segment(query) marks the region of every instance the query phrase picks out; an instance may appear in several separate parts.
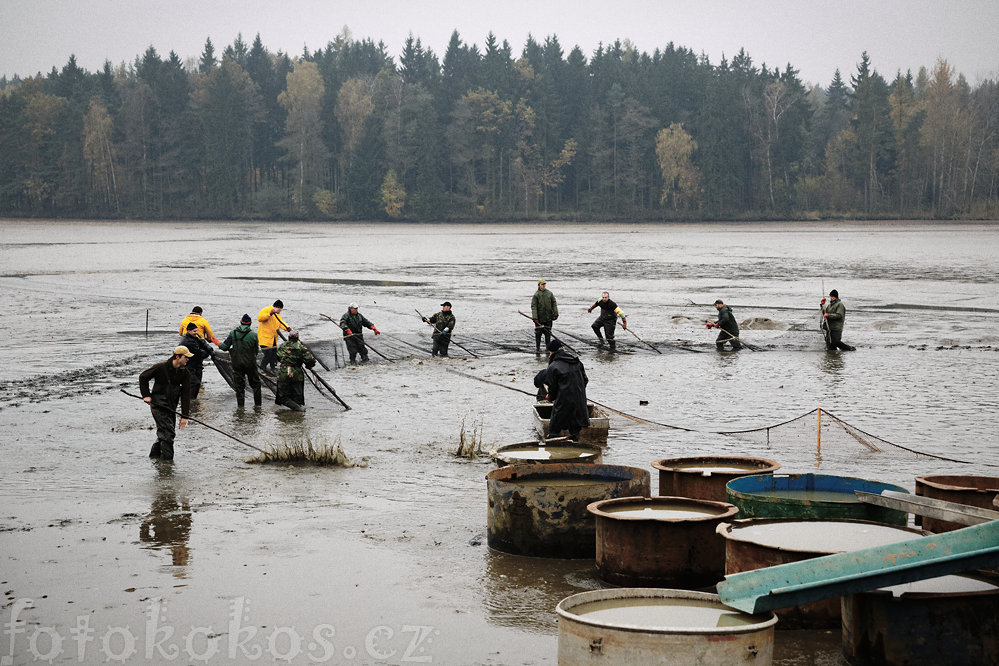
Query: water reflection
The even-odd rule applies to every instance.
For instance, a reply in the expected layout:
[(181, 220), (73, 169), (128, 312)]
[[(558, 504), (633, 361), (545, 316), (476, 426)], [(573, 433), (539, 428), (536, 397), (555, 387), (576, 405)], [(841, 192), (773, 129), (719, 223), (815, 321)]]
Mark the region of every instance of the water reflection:
[(845, 357), (843, 353), (834, 351), (828, 352), (819, 356), (819, 369), (823, 372), (838, 378), (840, 373), (845, 367)]
[(192, 515), (188, 499), (181, 496), (174, 484), (174, 465), (158, 465), (157, 489), (149, 513), (140, 526), (139, 536), (141, 541), (147, 544), (146, 548), (153, 550), (169, 550), (171, 558), (172, 573), (175, 578), (182, 579), (187, 578), (186, 570), (190, 557), (189, 543), (192, 520)]
[(555, 606), (564, 598), (578, 592), (605, 587), (597, 578), (594, 559), (571, 560), (513, 555), (488, 548), (484, 554), (484, 573), (481, 579), (482, 585), (477, 587), (484, 592), (482, 602), (490, 622), (499, 626), (514, 627), (547, 635), (556, 621)]

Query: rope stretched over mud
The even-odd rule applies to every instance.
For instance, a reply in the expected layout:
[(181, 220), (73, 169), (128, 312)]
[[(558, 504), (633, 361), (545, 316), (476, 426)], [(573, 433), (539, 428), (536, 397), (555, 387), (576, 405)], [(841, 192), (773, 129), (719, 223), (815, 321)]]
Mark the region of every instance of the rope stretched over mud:
[[(642, 418), (613, 408), (589, 398), (589, 401), (618, 415), (636, 422), (649, 424), (667, 428), (689, 432), (702, 432), (706, 434), (714, 434), (730, 436), (759, 432), (767, 432), (769, 438), (769, 431), (775, 428), (790, 424), (816, 413), (820, 408), (813, 409), (809, 412), (783, 422), (758, 428), (730, 431), (707, 431), (673, 425)], [(912, 454), (960, 464), (975, 464), (969, 461), (947, 457), (925, 452), (899, 445), (874, 435), (854, 426), (823, 409), (822, 413), (833, 420), (862, 445), (874, 452), (883, 452), (880, 448), (860, 437), (853, 431)], [(534, 397), (535, 393), (463, 372), (449, 368), (448, 371), (459, 375), (519, 392)]]

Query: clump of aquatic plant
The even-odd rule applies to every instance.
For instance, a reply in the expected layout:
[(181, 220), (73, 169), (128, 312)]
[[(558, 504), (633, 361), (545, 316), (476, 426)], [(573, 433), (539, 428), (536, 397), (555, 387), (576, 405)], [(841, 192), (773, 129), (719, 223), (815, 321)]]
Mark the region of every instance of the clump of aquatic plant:
[(269, 444), (267, 453), (258, 455), (247, 460), (248, 463), (306, 463), (323, 466), (353, 467), (358, 464), (351, 460), (343, 450), (339, 437), (332, 441), (314, 441), (311, 435), (307, 435), (304, 439), (286, 439), (276, 444)]
[(474, 458), (478, 454), (482, 452), (483, 431), (483, 426), (481, 422), (476, 424), (473, 420), (470, 428), (466, 428), (466, 422), (463, 418), (459, 435), (459, 443), (454, 455), (458, 457), (464, 457), (470, 459)]

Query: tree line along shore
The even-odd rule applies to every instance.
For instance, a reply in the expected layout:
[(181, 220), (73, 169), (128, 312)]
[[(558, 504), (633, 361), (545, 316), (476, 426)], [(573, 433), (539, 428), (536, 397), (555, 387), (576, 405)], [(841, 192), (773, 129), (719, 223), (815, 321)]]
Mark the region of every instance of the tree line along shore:
[(971, 84), (944, 60), (885, 78), (865, 54), (826, 85), (806, 85), (793, 66), (756, 65), (744, 50), (718, 63), (671, 43), (648, 54), (626, 40), (609, 42), (586, 56), (578, 46), (566, 51), (555, 36), (528, 39), (519, 53), (490, 32), (481, 46), (467, 43), (455, 31), (442, 59), (410, 35), (398, 59), (389, 55), (384, 43), (353, 39), (347, 29), (323, 48), (294, 55), (267, 50), (258, 35), (249, 45), (240, 37), (219, 52), (209, 38), (199, 58), (183, 61), (174, 51), (163, 57), (152, 47), (131, 62), (89, 73), (74, 58), (45, 74), (0, 79), (0, 216), (37, 218), (487, 221), (544, 220), (997, 219), (999, 210), (999, 87), (994, 79)]

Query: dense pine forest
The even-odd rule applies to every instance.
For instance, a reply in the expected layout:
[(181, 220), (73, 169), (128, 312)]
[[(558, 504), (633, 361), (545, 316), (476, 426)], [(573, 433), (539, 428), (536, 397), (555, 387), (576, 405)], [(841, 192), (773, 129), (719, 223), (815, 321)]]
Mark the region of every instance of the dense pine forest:
[(219, 52), (209, 39), (199, 59), (184, 62), (173, 52), (164, 57), (151, 47), (131, 63), (90, 73), (73, 59), (43, 76), (0, 78), (0, 216), (134, 219), (505, 220), (647, 220), (851, 218), (936, 218), (997, 219), (999, 206), (999, 87), (993, 79), (972, 86), (944, 60), (912, 72), (881, 76), (866, 54), (825, 86), (806, 87), (791, 64), (775, 68), (755, 64), (744, 50), (718, 64), (672, 43), (651, 53), (639, 52), (627, 41), (602, 46), (588, 56), (577, 47), (567, 53), (554, 35), (541, 42), (529, 38), (519, 54), (489, 33), (482, 47), (467, 44), (455, 31), (442, 59), (411, 36), (396, 63), (382, 43), (353, 39), (346, 30), (322, 49), (295, 56), (267, 50), (258, 36), (249, 47), (241, 37)]

